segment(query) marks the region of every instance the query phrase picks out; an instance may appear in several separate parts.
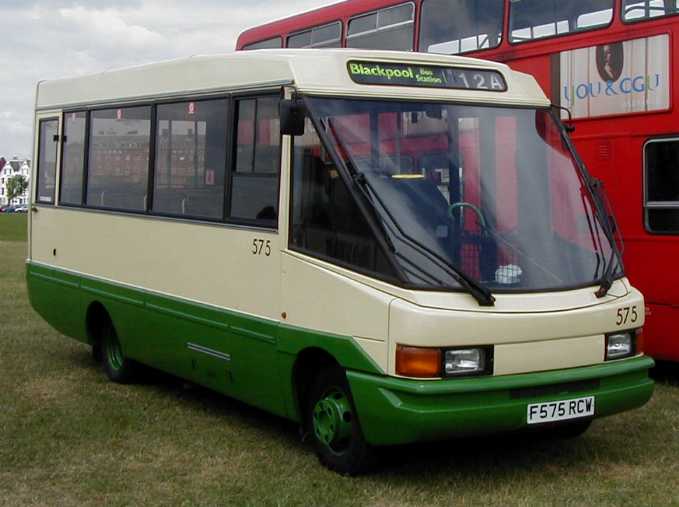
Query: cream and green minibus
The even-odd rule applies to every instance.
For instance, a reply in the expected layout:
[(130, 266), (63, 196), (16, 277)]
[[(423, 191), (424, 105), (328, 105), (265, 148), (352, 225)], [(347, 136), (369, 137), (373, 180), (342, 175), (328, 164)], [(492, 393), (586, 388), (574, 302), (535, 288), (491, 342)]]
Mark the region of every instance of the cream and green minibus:
[(651, 359), (643, 355), (644, 300), (625, 277), (614, 223), (600, 189), (574, 151), (564, 126), (534, 79), (498, 63), (449, 56), (352, 50), (264, 50), (217, 56), (199, 56), (37, 85), (33, 187), (26, 279), (33, 308), (59, 332), (90, 345), (112, 382), (130, 383), (142, 365), (162, 370), (299, 423), (325, 466), (350, 475), (369, 467), (377, 447), (469, 435), (532, 429), (557, 436), (575, 436), (586, 430), (593, 419), (642, 406), (652, 396)]

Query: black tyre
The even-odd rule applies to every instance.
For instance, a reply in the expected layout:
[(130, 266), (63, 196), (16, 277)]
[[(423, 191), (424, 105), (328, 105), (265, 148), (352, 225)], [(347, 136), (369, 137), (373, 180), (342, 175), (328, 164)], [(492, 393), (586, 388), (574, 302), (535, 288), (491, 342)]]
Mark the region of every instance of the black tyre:
[(375, 464), (375, 452), (364, 439), (356, 413), (345, 372), (342, 368), (335, 366), (319, 373), (310, 391), (305, 410), (305, 426), (311, 438), (316, 454), (323, 465), (332, 470), (345, 475), (356, 475), (366, 471)]
[(136, 374), (137, 366), (134, 362), (123, 355), (123, 351), (114, 328), (110, 323), (102, 330), (101, 343), (101, 351), (103, 367), (106, 374), (111, 381), (122, 384), (127, 384), (134, 381)]
[(97, 341), (93, 343), (91, 352), (93, 360), (97, 363), (101, 363), (103, 359), (103, 357), (102, 346), (101, 341)]

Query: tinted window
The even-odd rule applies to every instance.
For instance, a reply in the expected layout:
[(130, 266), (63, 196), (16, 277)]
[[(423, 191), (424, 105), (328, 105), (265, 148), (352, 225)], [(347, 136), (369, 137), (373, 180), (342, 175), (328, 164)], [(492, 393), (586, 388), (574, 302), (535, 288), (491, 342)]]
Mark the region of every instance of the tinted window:
[(656, 141), (648, 143), (645, 148), (646, 178), (646, 220), (648, 229), (652, 232), (679, 232), (679, 140), (670, 140), (666, 141)]
[(144, 211), (146, 207), (150, 142), (151, 112), (150, 106), (92, 111), (91, 116), (87, 194), (87, 206), (139, 211)]
[[(502, 39), (502, 28), (504, 12), (504, 0), (476, 0), (472, 2), (465, 0), (425, 0), (422, 5), (420, 36), (420, 51), (448, 54), (455, 54), (498, 46)], [(455, 12), (455, 16), (450, 16), (451, 12)]]
[(297, 34), (291, 35), (288, 39), (287, 46), (291, 48), (322, 48), (341, 47), (341, 22), (334, 23), (314, 28)]
[(679, 14), (679, 0), (623, 0), (623, 19), (626, 21), (639, 21), (659, 17), (674, 15)]
[(282, 40), (280, 37), (277, 37), (261, 41), (247, 45), (242, 48), (245, 50), (270, 49), (276, 49), (282, 47)]
[(291, 246), (365, 270), (392, 278), (396, 278), (391, 267), (354, 199), (342, 180), (336, 167), (322, 146), (319, 137), (310, 121), (307, 121), (305, 136), (294, 137), (292, 199), (292, 209)]
[(349, 23), (347, 39), (347, 46), (352, 48), (375, 49), (384, 49), (408, 51), (413, 51), (414, 19), (414, 6), (408, 3), (354, 18)]
[(58, 128), (59, 124), (58, 120), (46, 120), (39, 123), (39, 157), (37, 171), (38, 171), (37, 200), (40, 203), (54, 203), (58, 138)]
[(227, 99), (159, 105), (157, 111), (157, 137), (154, 182), (153, 211), (163, 213), (218, 219), (223, 218), (226, 158), (227, 116)]
[(64, 114), (64, 132), (63, 153), (60, 184), (61, 188), (60, 195), (60, 202), (66, 204), (81, 205), (83, 194), (83, 179), (85, 148), (86, 120), (87, 112), (73, 112)]
[(607, 25), (612, 21), (614, 0), (572, 0), (568, 1), (558, 0), (511, 0), (510, 5), (510, 42), (522, 42), (547, 37), (592, 29)]
[(279, 97), (260, 97), (237, 101), (237, 131), (235, 171), (232, 177), (232, 191), (230, 216), (237, 219), (252, 220), (274, 226), (278, 215), (278, 189), (280, 158), (280, 124), (278, 116)]

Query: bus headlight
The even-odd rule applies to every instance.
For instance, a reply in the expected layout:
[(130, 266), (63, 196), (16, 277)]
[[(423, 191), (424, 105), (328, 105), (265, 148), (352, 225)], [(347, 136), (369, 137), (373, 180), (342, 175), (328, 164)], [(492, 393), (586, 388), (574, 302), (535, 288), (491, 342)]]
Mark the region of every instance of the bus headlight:
[(458, 349), (446, 350), (444, 356), (444, 375), (449, 376), (478, 375), (488, 373), (490, 360), (488, 348), (466, 348), (464, 349)]
[(634, 332), (618, 332), (606, 335), (606, 360), (620, 359), (634, 355)]

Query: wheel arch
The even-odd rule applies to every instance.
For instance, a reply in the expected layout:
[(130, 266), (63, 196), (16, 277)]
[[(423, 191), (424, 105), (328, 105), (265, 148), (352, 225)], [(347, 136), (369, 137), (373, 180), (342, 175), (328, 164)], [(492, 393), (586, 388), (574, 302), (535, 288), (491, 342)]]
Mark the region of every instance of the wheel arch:
[(302, 423), (304, 405), (306, 402), (313, 380), (323, 369), (335, 366), (343, 367), (338, 360), (330, 353), (321, 347), (313, 346), (304, 349), (299, 352), (295, 360), (292, 371), (292, 379), (294, 410), (298, 418)]

